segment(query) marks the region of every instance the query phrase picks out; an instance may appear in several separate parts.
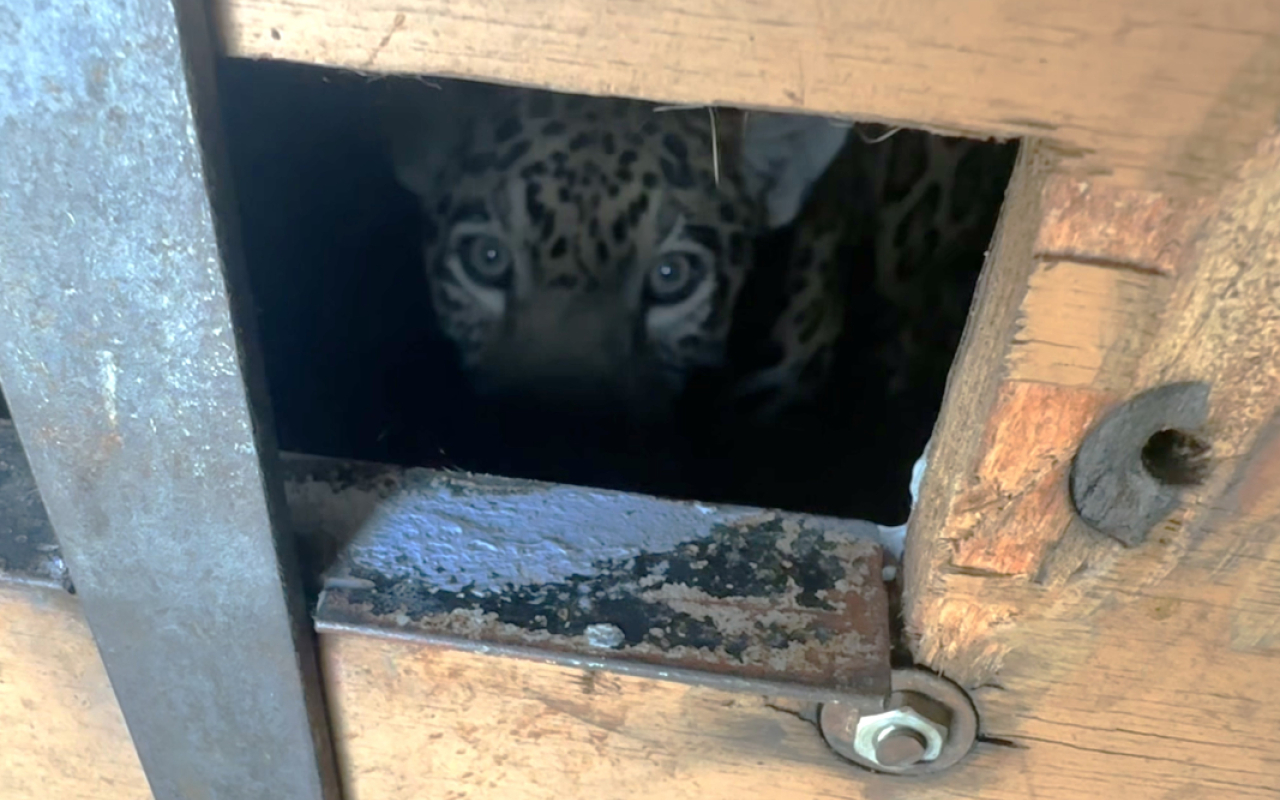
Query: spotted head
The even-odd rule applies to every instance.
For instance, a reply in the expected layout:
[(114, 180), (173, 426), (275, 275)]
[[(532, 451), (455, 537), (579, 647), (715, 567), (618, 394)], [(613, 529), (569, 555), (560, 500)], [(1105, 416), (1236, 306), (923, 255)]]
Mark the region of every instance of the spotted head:
[[(458, 102), (459, 111), (400, 129), (395, 151), (398, 178), (420, 198), (424, 221), (424, 259), (439, 330), (455, 345), (464, 372), (479, 395), (520, 398), (553, 408), (615, 413), (638, 421), (665, 417), (694, 374), (722, 368), (738, 295), (753, 265), (753, 238), (797, 209), (805, 191), (827, 164), (820, 156), (798, 171), (781, 158), (761, 156), (775, 140), (753, 149), (751, 135), (730, 144), (706, 108), (665, 110), (648, 103), (485, 87), (483, 102)], [(822, 120), (808, 122), (832, 156), (843, 134)]]

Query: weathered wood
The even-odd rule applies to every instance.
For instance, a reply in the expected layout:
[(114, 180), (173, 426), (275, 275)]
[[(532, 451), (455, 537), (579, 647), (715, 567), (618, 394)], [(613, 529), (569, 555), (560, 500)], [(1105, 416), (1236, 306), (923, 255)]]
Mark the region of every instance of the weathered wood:
[[(983, 743), (960, 769), (941, 775), (907, 779), (881, 776), (862, 771), (835, 756), (806, 718), (812, 710), (759, 697), (547, 664), (466, 653), (409, 640), (331, 632), (323, 636), (323, 649), (347, 784), (347, 800), (405, 800), (421, 797), (427, 786), (441, 798), (559, 800), (570, 798), (729, 800), (746, 796), (785, 800), (908, 800), (955, 800), (979, 796), (1002, 800), (1024, 797), (1024, 776), (998, 769), (1006, 750)], [(1049, 780), (1061, 782), (1068, 777), (1056, 772)]]
[(584, 93), (628, 95), (681, 103), (719, 103), (911, 123), (939, 130), (1044, 137), (1077, 174), (1113, 173), (1120, 183), (1160, 188), (1215, 184), (1250, 153), (1280, 109), (1280, 7), (1268, 0), (1065, 0), (1014, 3), (973, 0), (940, 4), (930, 2), (864, 3), (792, 0), (641, 2), (634, 0), (517, 0), (496, 4), (475, 0), (418, 0), (393, 4), (283, 0), (219, 0), (227, 51), (234, 56), (284, 59), (379, 72), (417, 72), (541, 86)]
[[(1002, 770), (1023, 769), (1040, 797), (1274, 797), (1280, 790), (1280, 709), (1271, 701), (1280, 685), (1280, 137), (1268, 138), (1222, 194), (1193, 203), (1106, 188), (1093, 200), (1091, 183), (1042, 177), (1027, 160), (1018, 173), (978, 305), (955, 369), (908, 542), (908, 627), (917, 658), (975, 691), (985, 733), (1019, 747)], [(1067, 470), (1084, 435), (1109, 408), (1145, 389), (1178, 381), (1204, 381), (1211, 389), (1208, 423), (1202, 428), (1215, 453), (1210, 473), (1137, 549), (1128, 550), (1079, 521), (1067, 500)], [(1088, 221), (1109, 203), (1121, 212), (1115, 237), (1098, 237)], [(1042, 776), (1070, 763), (1077, 777), (1071, 785), (1053, 785)], [(1164, 207), (1166, 214), (1128, 213)]]
[[(473, 800), (522, 798), (653, 798), (731, 800), (744, 796), (802, 800), (929, 800), (1059, 798), (1274, 797), (1274, 741), (1264, 737), (1280, 723), (1274, 706), (1218, 672), (1226, 658), (1273, 675), (1276, 624), (1264, 602), (1252, 605), (1253, 619), (1193, 648), (1169, 631), (1223, 619), (1206, 604), (1231, 600), (1221, 586), (1208, 598), (1146, 597), (1099, 637), (1104, 662), (1116, 677), (1146, 675), (1114, 689), (1093, 686), (1095, 666), (1063, 671), (1049, 664), (1025, 687), (1053, 704), (1046, 717), (1027, 712), (1010, 692), (979, 691), (987, 715), (1021, 719), (1014, 748), (981, 742), (969, 760), (946, 774), (918, 779), (893, 779), (857, 772), (831, 754), (801, 708), (754, 697), (431, 647), (410, 641), (348, 634), (326, 634), (321, 640), (347, 799), (396, 800), (432, 796)], [(44, 587), (0, 587), (0, 797), (144, 800), (151, 797), (76, 599)], [(1280, 432), (1273, 436), (1269, 472), (1239, 492), (1250, 508), (1280, 509)], [(1237, 750), (1224, 736), (1241, 729), (1265, 735)], [(1097, 732), (1075, 725), (1101, 713), (1115, 730)], [(1079, 636), (1079, 626), (1066, 622), (1057, 627), (1062, 636)], [(1256, 601), (1267, 587), (1254, 585), (1249, 594)], [(1207, 702), (1220, 707), (1214, 716), (1204, 712)]]
[(0, 583), (0, 796), (8, 800), (149, 800), (152, 796), (91, 635), (74, 598), (58, 589)]

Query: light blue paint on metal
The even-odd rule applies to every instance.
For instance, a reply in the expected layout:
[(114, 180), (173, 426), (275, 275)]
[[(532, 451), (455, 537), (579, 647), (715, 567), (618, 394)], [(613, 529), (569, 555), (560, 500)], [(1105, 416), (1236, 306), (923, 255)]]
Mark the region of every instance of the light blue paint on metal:
[(873, 523), (658, 498), (649, 496), (484, 476), (461, 476), (427, 470), (408, 470), (399, 488), (377, 503), (346, 550), (346, 558), (391, 579), (414, 579), (455, 592), (466, 587), (478, 594), (531, 585), (553, 583), (596, 573), (602, 561), (620, 562), (644, 553), (668, 553), (684, 543), (706, 538), (719, 526), (761, 522), (778, 516), (798, 522), (816, 521), (833, 535), (878, 541), (881, 531)]

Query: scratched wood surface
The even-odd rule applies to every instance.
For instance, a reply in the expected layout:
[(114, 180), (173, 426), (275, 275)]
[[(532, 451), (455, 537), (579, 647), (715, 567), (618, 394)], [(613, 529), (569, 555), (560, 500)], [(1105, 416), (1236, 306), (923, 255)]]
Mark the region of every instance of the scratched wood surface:
[(1116, 182), (1158, 188), (1214, 185), (1252, 150), (1280, 109), (1280, 4), (1267, 0), (972, 0), (878, 3), (823, 0), (510, 0), (498, 4), (479, 0), (218, 0), (216, 7), (228, 53), (243, 57), (284, 59), (375, 72), (427, 73), (551, 87), (566, 91), (637, 96), (672, 102), (765, 107), (918, 124), (941, 130), (1041, 137), (1052, 144), (1075, 174), (1112, 173)]

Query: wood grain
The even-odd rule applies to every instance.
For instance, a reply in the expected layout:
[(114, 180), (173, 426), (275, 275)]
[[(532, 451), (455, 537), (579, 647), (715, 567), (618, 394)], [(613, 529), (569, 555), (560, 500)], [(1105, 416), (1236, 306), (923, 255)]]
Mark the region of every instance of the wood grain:
[[(1075, 770), (1072, 784), (1033, 783), (1038, 797), (1274, 797), (1280, 794), (1280, 708), (1270, 701), (1280, 686), (1280, 406), (1280, 137), (1270, 137), (1222, 192), (1182, 207), (1176, 213), (1119, 215), (1115, 236), (1101, 237), (1088, 222), (1100, 203), (1069, 201), (1061, 179), (1021, 166), (970, 328), (953, 374), (908, 544), (908, 627), (916, 657), (974, 690), (986, 734), (1017, 745), (1008, 768), (1044, 775), (1047, 764)], [(1148, 387), (1180, 380), (1204, 380), (1211, 386), (1210, 419), (1202, 431), (1214, 444), (1215, 470), (1141, 547), (1128, 551), (1080, 523), (1066, 500), (1066, 470), (1084, 431), (1113, 404)], [(1100, 188), (1119, 209), (1152, 208), (1152, 197)]]
[(1159, 189), (1213, 186), (1249, 155), (1280, 109), (1280, 7), (1268, 0), (1114, 0), (841, 2), (834, 0), (618, 0), (512, 0), (498, 4), (475, 0), (322, 0), (221, 0), (217, 7), (227, 51), (234, 56), (293, 60), (373, 72), (426, 73), (547, 87), (583, 93), (645, 97), (668, 102), (771, 108), (913, 124), (941, 131), (1044, 137), (1064, 159), (1066, 168), (1078, 175), (1110, 174), (1122, 184)]
[[(1125, 758), (1102, 752), (1031, 752), (984, 743), (959, 767), (942, 775), (906, 779), (872, 775), (837, 759), (798, 709), (763, 698), (451, 650), (408, 640), (348, 633), (324, 634), (323, 649), (350, 800), (407, 800), (424, 796), (476, 800), (566, 800), (570, 798), (732, 800), (745, 796), (783, 800), (925, 800), (1061, 798), (1094, 796), (1075, 791), (1077, 773), (1100, 775), (1130, 768)], [(1151, 779), (1161, 766), (1154, 762), (1124, 786)], [(1098, 780), (1080, 782), (1080, 788), (1097, 790)]]
[[(1264, 737), (1241, 746), (1237, 733), (1276, 730), (1277, 710), (1221, 668), (1240, 664), (1273, 675), (1277, 637), (1274, 583), (1244, 586), (1243, 616), (1205, 641), (1185, 633), (1221, 620), (1231, 591), (1142, 598), (1100, 636), (1098, 657), (1066, 670), (1045, 664), (1026, 685), (1044, 700), (1030, 712), (1015, 693), (984, 688), (978, 693), (988, 717), (1015, 720), (1016, 727), (998, 729), (1015, 747), (981, 743), (971, 757), (950, 773), (923, 779), (892, 779), (862, 773), (835, 758), (803, 715), (806, 709), (761, 698), (438, 648), (406, 640), (354, 634), (324, 634), (322, 648), (347, 800), (396, 800), (429, 796), (456, 800), (581, 798), (703, 800), (735, 800), (744, 796), (797, 800), (927, 800), (1122, 797), (1130, 798), (1275, 797), (1275, 750)], [(0, 797), (141, 800), (151, 797), (76, 600), (54, 589), (5, 586), (0, 595)], [(1239, 503), (1280, 512), (1280, 436), (1273, 436), (1266, 486), (1241, 485)], [(1101, 668), (1114, 679), (1145, 674), (1143, 681), (1099, 688), (1094, 682)], [(1055, 631), (1066, 639), (1078, 635), (1080, 626), (1061, 621)], [(1264, 549), (1241, 557), (1280, 558)], [(1153, 671), (1152, 664), (1178, 665)]]
[(6, 800), (45, 800), (55, 798), (70, 800), (148, 800), (152, 797), (93, 640), (75, 599), (61, 590), (35, 586), (12, 585), (0, 582), (0, 796)]

